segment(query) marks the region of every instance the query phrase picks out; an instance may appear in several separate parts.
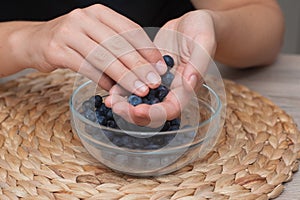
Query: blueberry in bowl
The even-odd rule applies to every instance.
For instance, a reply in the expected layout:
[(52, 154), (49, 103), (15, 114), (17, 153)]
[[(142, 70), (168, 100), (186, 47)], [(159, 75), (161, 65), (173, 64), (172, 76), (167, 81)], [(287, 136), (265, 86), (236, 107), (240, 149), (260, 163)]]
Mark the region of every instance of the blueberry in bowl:
[[(104, 101), (108, 93), (92, 81), (87, 81), (75, 89), (70, 99), (71, 123), (73, 132), (77, 134), (87, 151), (100, 162), (113, 170), (127, 174), (138, 176), (156, 176), (169, 173), (179, 169), (195, 160), (203, 157), (212, 149), (221, 130), (220, 115), (222, 104), (219, 97), (215, 91), (204, 83), (198, 93), (190, 99), (188, 103), (183, 109), (179, 117), (171, 120), (166, 120), (162, 126), (157, 128), (143, 127), (130, 123), (125, 119), (113, 113), (112, 109), (105, 106)], [(162, 85), (157, 88), (153, 89), (144, 97), (139, 97), (133, 94), (127, 97), (128, 102), (134, 106), (145, 103), (151, 105), (157, 103), (162, 102), (169, 92), (169, 87), (173, 79), (172, 75), (168, 75), (167, 82), (162, 78)], [(170, 73), (172, 66), (175, 64), (168, 60), (168, 70), (166, 74)]]

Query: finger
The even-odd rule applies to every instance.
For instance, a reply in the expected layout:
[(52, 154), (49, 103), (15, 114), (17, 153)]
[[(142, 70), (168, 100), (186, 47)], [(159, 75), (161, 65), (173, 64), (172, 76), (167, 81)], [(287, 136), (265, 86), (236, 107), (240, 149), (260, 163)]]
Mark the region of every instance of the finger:
[[(127, 40), (138, 52), (140, 54), (150, 63), (157, 63), (159, 62), (163, 63), (162, 55), (150, 39), (144, 30), (137, 24), (125, 17), (116, 12), (111, 9), (101, 5), (96, 5), (87, 9), (88, 14), (89, 12), (91, 16), (96, 16), (98, 20), (105, 24), (106, 26), (111, 28), (117, 33), (121, 33), (121, 36)], [(156, 69), (160, 74), (164, 74), (167, 69), (166, 65), (158, 65)], [(112, 21), (118, 23), (111, 23)]]
[(85, 76), (90, 79), (96, 83), (98, 83), (99, 86), (108, 91), (114, 85), (114, 81), (102, 72), (98, 70), (85, 60), (82, 56), (72, 49), (67, 47), (64, 51), (65, 52), (64, 56), (61, 57), (61, 63), (64, 63), (64, 67), (71, 69)]
[(83, 57), (85, 57), (88, 62), (93, 66), (103, 72), (127, 90), (138, 95), (143, 96), (147, 94), (149, 90), (147, 86), (133, 73), (118, 60), (109, 52), (104, 48), (100, 45), (99, 45), (94, 41), (82, 34), (79, 33), (75, 36), (76, 38), (66, 42), (72, 48), (78, 52), (80, 52)]
[(179, 56), (179, 46), (177, 38), (177, 34), (178, 34), (176, 30), (178, 20), (176, 19), (175, 19), (168, 22), (159, 30), (154, 39), (154, 43), (157, 47), (164, 55), (166, 54), (171, 55), (175, 62), (175, 66), (176, 66), (180, 63), (177, 62), (180, 60), (178, 56)]
[[(145, 114), (147, 113), (143, 111), (139, 113), (135, 113), (134, 110), (135, 107), (131, 105), (127, 102), (127, 99), (121, 96), (114, 94), (109, 96), (105, 99), (105, 104), (109, 107), (111, 107), (114, 113), (120, 116), (128, 121), (128, 122), (142, 126), (144, 126), (148, 124), (150, 120), (149, 119)], [(139, 105), (139, 109), (140, 108), (143, 110), (148, 109), (144, 107), (148, 107), (150, 106), (145, 104), (143, 105)]]
[(125, 119), (129, 122), (136, 125), (149, 127), (156, 128), (161, 126), (165, 123), (167, 114), (165, 112), (164, 108), (157, 104), (154, 105), (142, 104), (135, 106), (130, 105), (126, 100), (126, 98), (124, 98), (118, 95), (110, 95), (107, 99), (106, 103), (113, 107), (112, 108), (113, 112)]
[(183, 75), (187, 81), (186, 83), (193, 88), (194, 88), (199, 84), (203, 83), (204, 82), (204, 78), (210, 62), (212, 62), (212, 59), (210, 55), (212, 55), (214, 51), (215, 47), (215, 43), (211, 36), (199, 35), (197, 35), (194, 39), (193, 41), (188, 41), (191, 51), (189, 52), (192, 52), (188, 63), (186, 64), (185, 69)]
[[(126, 39), (119, 35), (111, 29), (101, 22), (92, 18), (90, 19), (86, 19), (87, 22), (85, 28), (86, 33), (97, 43), (101, 43), (99, 44), (106, 49), (113, 56), (122, 62), (124, 66), (131, 70), (141, 81), (145, 83), (151, 88), (156, 88), (161, 82), (160, 77), (153, 65), (141, 56), (135, 49)], [(99, 27), (99, 29), (95, 29), (94, 27)], [(106, 73), (106, 69), (101, 69), (104, 70)]]
[(112, 95), (116, 94), (122, 96), (126, 96), (130, 95), (130, 92), (129, 92), (123, 88), (118, 84), (116, 84), (110, 89), (109, 94)]

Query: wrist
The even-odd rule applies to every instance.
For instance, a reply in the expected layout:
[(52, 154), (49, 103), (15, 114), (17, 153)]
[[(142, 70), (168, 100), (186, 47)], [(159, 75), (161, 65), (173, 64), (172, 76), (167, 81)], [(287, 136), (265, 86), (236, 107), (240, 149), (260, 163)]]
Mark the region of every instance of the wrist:
[(35, 26), (41, 22), (11, 22), (14, 24), (11, 26), (15, 28), (10, 29), (8, 35), (8, 45), (10, 52), (11, 50), (11, 55), (14, 60), (14, 64), (15, 66), (19, 71), (28, 68), (35, 68), (34, 62), (33, 59), (33, 55), (31, 52), (32, 46), (32, 42), (31, 38), (33, 37), (32, 34)]
[(224, 33), (226, 29), (226, 25), (224, 21), (223, 19), (222, 21), (222, 16), (221, 12), (217, 11), (208, 10), (204, 10), (211, 16), (213, 22), (215, 34), (215, 39), (217, 47), (221, 42), (223, 37), (224, 37)]

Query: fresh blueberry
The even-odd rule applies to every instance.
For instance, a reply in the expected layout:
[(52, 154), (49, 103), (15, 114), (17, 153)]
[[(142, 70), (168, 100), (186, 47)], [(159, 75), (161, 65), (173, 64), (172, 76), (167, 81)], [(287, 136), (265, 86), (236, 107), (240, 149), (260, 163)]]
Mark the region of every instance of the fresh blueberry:
[[(147, 98), (148, 102), (149, 101), (155, 98), (156, 96), (157, 90), (155, 89), (150, 89), (149, 94), (148, 92), (147, 96), (144, 97)], [(150, 102), (147, 103), (150, 104)]]
[(133, 94), (128, 97), (128, 101), (131, 105), (136, 106), (142, 103), (143, 103), (142, 98), (136, 95)]
[(120, 146), (120, 147), (124, 146), (124, 144), (122, 140), (122, 137), (116, 137), (115, 135), (115, 138), (114, 136), (112, 141), (116, 146)]
[(176, 134), (169, 134), (164, 136), (165, 142), (167, 144), (171, 142), (171, 140), (173, 140), (175, 138)]
[(106, 114), (106, 117), (108, 120), (112, 120), (113, 118), (113, 113), (111, 108), (109, 108)]
[(150, 101), (147, 97), (143, 97), (142, 100), (144, 104), (150, 104)]
[(163, 132), (164, 131), (168, 131), (171, 125), (170, 126), (170, 121), (166, 121), (161, 131)]
[(158, 100), (162, 102), (165, 97), (166, 97), (169, 92), (169, 89), (165, 86), (162, 85), (158, 87), (158, 91), (157, 98), (160, 99)]
[(94, 110), (94, 108), (92, 104), (88, 99), (86, 102), (85, 100), (82, 104), (82, 109), (85, 113), (87, 110)]
[(100, 116), (97, 116), (97, 120), (100, 125), (106, 126), (107, 124), (107, 120), (105, 116), (101, 115), (98, 115)]
[(174, 75), (169, 71), (167, 71), (164, 75), (163, 74), (161, 78), (162, 80), (162, 84), (168, 87), (170, 87), (171, 84), (174, 78)]
[(162, 147), (160, 145), (154, 144), (150, 144), (146, 146), (145, 145), (144, 149), (149, 150), (154, 150), (159, 149)]
[(176, 118), (170, 121), (171, 125), (178, 125), (179, 127), (180, 123), (180, 119), (178, 118)]
[(112, 141), (114, 136), (114, 133), (110, 132), (112, 131), (103, 130), (104, 133), (108, 139)]
[(103, 104), (98, 108), (97, 108), (96, 112), (97, 111), (103, 115), (106, 115), (109, 109), (108, 106), (107, 108), (105, 104)]
[(103, 101), (102, 97), (99, 95), (94, 95), (96, 96), (92, 96), (89, 100), (90, 102), (94, 104), (96, 108), (98, 108), (102, 105)]
[(174, 62), (173, 58), (169, 55), (164, 55), (163, 58), (167, 66), (171, 68), (174, 66)]
[(179, 130), (179, 125), (171, 125), (168, 131), (170, 131)]
[(94, 122), (96, 121), (96, 116), (94, 111), (92, 110), (87, 110), (84, 112), (84, 116), (88, 119)]
[(159, 99), (155, 97), (155, 98), (150, 100), (150, 105), (157, 104), (155, 103), (160, 103), (160, 100)]
[(111, 128), (117, 128), (117, 125), (115, 121), (113, 120), (108, 120), (106, 125)]
[(151, 139), (153, 143), (159, 145), (163, 146), (165, 142), (164, 137), (160, 135), (156, 135), (158, 136), (153, 136)]
[(150, 98), (156, 96), (157, 90), (155, 89), (150, 89), (150, 90), (148, 94), (148, 95)]

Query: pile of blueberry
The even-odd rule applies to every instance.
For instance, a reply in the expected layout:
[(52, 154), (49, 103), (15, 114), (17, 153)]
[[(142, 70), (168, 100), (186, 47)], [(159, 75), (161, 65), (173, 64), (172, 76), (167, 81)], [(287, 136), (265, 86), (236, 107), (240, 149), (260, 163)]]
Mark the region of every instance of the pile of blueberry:
[[(141, 130), (141, 128), (140, 126), (130, 123), (114, 113), (113, 113), (111, 108), (106, 107), (103, 101), (103, 99), (100, 95), (96, 95), (83, 102), (82, 107), (83, 115), (88, 119), (101, 125), (117, 129), (122, 128), (131, 131)], [(161, 148), (169, 143), (175, 136), (175, 134), (157, 135), (145, 138), (141, 138), (132, 136), (125, 133), (120, 132), (117, 134), (106, 130), (104, 132), (107, 138), (113, 143), (118, 146), (133, 149), (157, 149)], [(174, 76), (170, 71), (174, 65), (174, 61), (172, 57), (168, 55), (163, 56), (165, 62), (168, 67), (167, 72), (161, 76), (162, 84), (158, 87), (154, 89), (150, 89), (149, 93), (144, 97), (140, 97), (134, 94), (132, 94), (128, 97), (128, 101), (131, 105), (136, 106), (140, 104), (149, 104), (151, 105), (157, 103), (162, 102), (169, 92), (169, 88), (174, 78)], [(167, 131), (179, 130), (180, 125), (180, 118), (175, 119), (166, 121), (164, 125), (158, 129), (162, 132)], [(142, 129), (144, 131), (152, 131), (156, 132), (157, 129), (153, 129), (149, 127), (145, 127), (147, 128)]]

